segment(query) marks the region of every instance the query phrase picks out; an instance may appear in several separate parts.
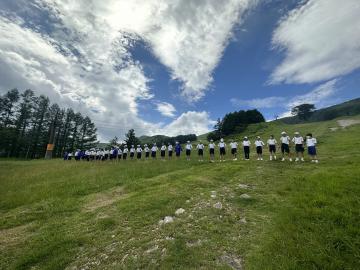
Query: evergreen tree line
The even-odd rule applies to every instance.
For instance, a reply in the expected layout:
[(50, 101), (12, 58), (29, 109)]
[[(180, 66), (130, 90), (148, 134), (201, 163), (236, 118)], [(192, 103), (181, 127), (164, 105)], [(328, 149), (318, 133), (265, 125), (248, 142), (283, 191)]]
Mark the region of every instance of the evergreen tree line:
[(258, 110), (254, 109), (255, 110), (241, 110), (226, 114), (223, 119), (218, 118), (217, 123), (214, 127), (215, 130), (207, 135), (207, 139), (209, 140), (213, 139), (215, 141), (220, 139), (221, 137), (236, 133), (240, 133), (244, 131), (250, 123), (251, 124), (265, 122), (265, 118), (263, 116)]
[(0, 155), (4, 157), (29, 158), (43, 158), (45, 154), (51, 133), (54, 147), (53, 152), (53, 157), (61, 157), (65, 151), (71, 151), (78, 148), (85, 149), (93, 147), (97, 145), (97, 130), (94, 124), (88, 116), (84, 116), (69, 109), (60, 108), (58, 104), (51, 104), (49, 98), (43, 95), (36, 96), (32, 90), (28, 89), (21, 93), (15, 88), (0, 96)]

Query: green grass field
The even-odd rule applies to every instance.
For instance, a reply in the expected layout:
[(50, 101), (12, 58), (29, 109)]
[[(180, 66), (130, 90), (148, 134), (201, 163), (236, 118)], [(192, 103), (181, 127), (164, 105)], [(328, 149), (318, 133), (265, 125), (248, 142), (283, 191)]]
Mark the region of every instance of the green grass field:
[[(200, 269), (359, 269), (360, 253), (360, 125), (354, 125), (331, 132), (329, 128), (338, 126), (335, 121), (288, 126), (275, 122), (250, 126), (246, 133), (253, 140), (255, 134), (266, 138), (272, 133), (278, 136), (284, 128), (290, 133), (298, 130), (303, 133), (312, 132), (318, 139), (319, 164), (269, 161), (266, 150), (265, 161), (256, 161), (252, 150), (252, 160), (248, 162), (241, 160), (234, 162), (229, 160), (223, 163), (197, 162), (196, 156), (190, 163), (183, 160), (163, 161), (131, 161), (116, 163), (79, 163), (56, 160), (20, 161), (0, 160), (0, 269), (11, 269)], [(159, 221), (166, 216), (175, 216), (174, 222), (159, 226)], [(186, 212), (176, 217), (174, 212), (180, 207)], [(219, 202), (223, 205), (221, 209), (214, 208), (214, 204)], [(251, 198), (242, 198), (242, 194), (248, 194)], [(234, 138), (238, 139), (246, 134), (239, 134)]]

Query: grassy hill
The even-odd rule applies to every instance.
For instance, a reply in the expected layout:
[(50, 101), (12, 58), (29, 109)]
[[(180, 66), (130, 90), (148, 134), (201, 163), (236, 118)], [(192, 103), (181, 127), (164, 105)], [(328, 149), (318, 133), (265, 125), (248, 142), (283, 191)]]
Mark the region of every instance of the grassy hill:
[[(0, 269), (9, 269), (191, 269), (357, 269), (360, 257), (360, 166), (360, 125), (356, 124), (341, 128), (336, 120), (324, 122), (288, 125), (279, 121), (249, 126), (245, 133), (232, 136), (238, 139), (246, 134), (252, 138), (259, 134), (265, 139), (271, 134), (278, 136), (282, 130), (314, 133), (319, 142), (320, 163), (292, 163), (276, 161), (255, 161), (252, 148), (252, 160), (248, 162), (242, 160), (219, 163), (198, 162), (194, 155), (190, 163), (184, 160), (160, 161), (131, 161), (115, 163), (64, 162), (60, 160), (16, 161), (0, 160)], [(160, 225), (165, 216), (174, 216), (174, 222)], [(183, 208), (186, 212), (176, 217), (175, 210)], [(353, 117), (354, 122), (360, 121), (360, 117)]]

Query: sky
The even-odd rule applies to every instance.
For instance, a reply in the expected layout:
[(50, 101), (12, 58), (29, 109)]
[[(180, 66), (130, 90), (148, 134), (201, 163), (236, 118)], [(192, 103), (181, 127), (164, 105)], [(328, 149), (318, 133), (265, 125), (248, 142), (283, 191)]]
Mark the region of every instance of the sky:
[(216, 120), (229, 112), (256, 108), (269, 120), (290, 115), (291, 108), (302, 103), (311, 103), (320, 108), (346, 101), (360, 96), (360, 0), (193, 0), (0, 0), (0, 95), (15, 87), (22, 91), (30, 88), (38, 95), (43, 94), (63, 107), (69, 107), (91, 117), (98, 129), (98, 136), (101, 141), (107, 141), (116, 136), (122, 139), (129, 128), (134, 128), (137, 136), (161, 134), (172, 136), (193, 133), (198, 135), (211, 131)]

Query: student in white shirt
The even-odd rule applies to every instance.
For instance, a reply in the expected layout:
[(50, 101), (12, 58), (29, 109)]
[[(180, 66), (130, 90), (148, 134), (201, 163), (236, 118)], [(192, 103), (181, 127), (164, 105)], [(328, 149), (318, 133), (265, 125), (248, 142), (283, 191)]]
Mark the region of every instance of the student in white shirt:
[(245, 160), (250, 160), (250, 149), (251, 143), (249, 139), (247, 139), (249, 138), (245, 136), (243, 142), (242, 141), (244, 152)]
[(68, 154), (67, 160), (72, 160), (73, 153), (70, 151)]
[(231, 152), (232, 156), (233, 154), (233, 160), (236, 161), (237, 159), (237, 151), (238, 143), (233, 141), (234, 140), (231, 140), (230, 144)]
[(118, 160), (119, 161), (120, 161), (122, 157), (123, 152), (122, 152), (121, 148), (118, 148), (118, 158), (117, 156)]
[(140, 160), (142, 156), (142, 151), (143, 151), (140, 145), (137, 145), (136, 151), (137, 155), (137, 160)]
[(131, 145), (130, 152), (130, 159), (132, 159), (133, 161), (135, 154), (135, 149), (134, 145)]
[(304, 139), (300, 134), (299, 132), (295, 132), (294, 135), (295, 135), (292, 141), (295, 145), (296, 157), (295, 162), (299, 161), (300, 160), (304, 162), (304, 156), (303, 158), (304, 152)]
[(105, 149), (104, 152), (103, 158), (104, 156), (103, 160), (108, 160), (110, 152), (108, 149)]
[(156, 143), (154, 143), (151, 149), (151, 157), (154, 159), (156, 159), (156, 156), (158, 148), (156, 145)]
[(87, 150), (85, 152), (85, 159), (88, 161), (90, 161), (91, 155), (91, 151)]
[(189, 142), (191, 141), (187, 141), (186, 148), (185, 146), (186, 152), (186, 157), (189, 162), (190, 160), (191, 152), (192, 148), (193, 148), (191, 143)]
[(161, 160), (164, 160), (165, 159), (166, 151), (167, 148), (165, 144), (163, 142), (162, 145), (160, 149), (160, 152)]
[(97, 149), (96, 154), (96, 160), (98, 161), (102, 159), (101, 152), (101, 150), (99, 149)]
[(311, 163), (312, 162), (318, 163), (319, 162), (317, 156), (317, 150), (316, 148), (317, 142), (316, 138), (313, 137), (312, 133), (308, 133), (307, 136), (306, 142), (308, 149), (308, 153), (311, 159)]
[(215, 145), (212, 139), (211, 138), (209, 145), (208, 144), (210, 157), (210, 162), (214, 162), (215, 149)]
[(199, 142), (196, 147), (196, 148), (198, 151), (199, 163), (201, 160), (201, 162), (203, 161), (203, 157), (204, 151), (203, 153), (204, 148), (204, 144), (200, 141)]
[(287, 155), (289, 159), (290, 163), (292, 160), (290, 150), (290, 143), (291, 139), (284, 130), (281, 134), (280, 140), (281, 144), (282, 160), (283, 161), (285, 161), (285, 155)]
[(255, 144), (258, 157), (257, 160), (263, 160), (263, 146), (265, 145), (263, 141), (261, 140), (260, 136), (257, 136), (256, 141), (255, 139)]
[(173, 147), (171, 143), (168, 143), (168, 158), (171, 159), (172, 159), (173, 151)]
[(223, 161), (225, 161), (226, 149), (226, 143), (225, 143), (223, 138), (221, 138), (219, 144), (218, 143), (220, 154), (220, 162)]
[(114, 158), (113, 153), (114, 153), (114, 149), (113, 147), (110, 151), (110, 160), (112, 160)]
[(269, 146), (270, 160), (276, 160), (277, 156), (276, 158), (276, 152), (277, 142), (275, 138), (274, 139), (274, 135), (271, 135), (267, 142), (268, 148)]
[(126, 160), (127, 158), (127, 157), (129, 150), (127, 146), (128, 145), (124, 145), (123, 152), (123, 160)]
[(149, 159), (150, 154), (150, 150), (147, 144), (145, 144), (144, 147), (145, 155), (145, 159)]

